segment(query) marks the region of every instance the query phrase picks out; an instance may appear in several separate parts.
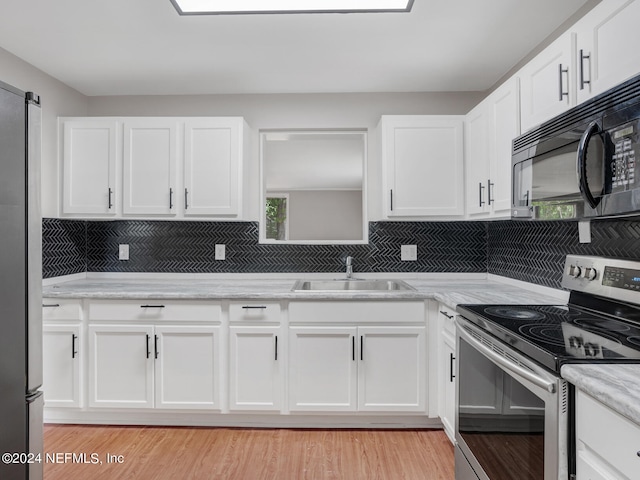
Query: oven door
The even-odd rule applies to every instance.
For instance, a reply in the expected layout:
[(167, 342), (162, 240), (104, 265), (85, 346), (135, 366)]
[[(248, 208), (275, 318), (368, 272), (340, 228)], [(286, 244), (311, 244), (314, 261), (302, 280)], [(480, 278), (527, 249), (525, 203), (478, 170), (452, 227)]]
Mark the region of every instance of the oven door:
[(552, 374), (458, 315), (457, 320), (457, 362), (456, 449), (456, 480), (566, 480), (568, 476), (568, 387), (566, 381)]

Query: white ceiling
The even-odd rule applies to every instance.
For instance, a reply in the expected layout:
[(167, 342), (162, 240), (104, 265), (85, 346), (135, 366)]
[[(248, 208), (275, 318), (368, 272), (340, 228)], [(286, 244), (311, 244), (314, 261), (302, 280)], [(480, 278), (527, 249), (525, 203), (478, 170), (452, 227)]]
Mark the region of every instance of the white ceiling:
[(489, 88), (588, 0), (415, 0), (411, 13), (259, 15), (179, 16), (169, 0), (3, 0), (0, 21), (0, 46), (86, 95), (359, 92), (483, 91)]

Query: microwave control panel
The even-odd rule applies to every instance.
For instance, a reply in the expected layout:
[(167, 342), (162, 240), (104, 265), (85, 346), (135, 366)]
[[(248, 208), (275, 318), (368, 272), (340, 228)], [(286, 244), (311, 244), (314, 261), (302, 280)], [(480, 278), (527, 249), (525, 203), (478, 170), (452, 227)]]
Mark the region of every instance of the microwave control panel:
[(639, 123), (637, 120), (612, 130), (609, 132), (611, 140), (614, 146), (614, 151), (611, 159), (612, 187), (614, 191), (623, 191), (634, 187), (636, 180), (636, 152), (640, 143), (638, 137)]

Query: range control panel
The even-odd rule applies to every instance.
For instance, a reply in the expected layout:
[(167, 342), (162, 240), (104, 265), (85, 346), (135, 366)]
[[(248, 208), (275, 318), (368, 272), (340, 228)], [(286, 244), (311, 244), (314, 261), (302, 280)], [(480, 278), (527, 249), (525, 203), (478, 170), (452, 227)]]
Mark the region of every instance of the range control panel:
[(610, 267), (606, 266), (604, 270), (602, 283), (606, 286), (631, 290), (635, 290), (640, 291), (640, 270), (615, 267)]
[(567, 255), (561, 284), (564, 288), (589, 293), (600, 296), (640, 304), (640, 262), (629, 260), (601, 257), (589, 256)]

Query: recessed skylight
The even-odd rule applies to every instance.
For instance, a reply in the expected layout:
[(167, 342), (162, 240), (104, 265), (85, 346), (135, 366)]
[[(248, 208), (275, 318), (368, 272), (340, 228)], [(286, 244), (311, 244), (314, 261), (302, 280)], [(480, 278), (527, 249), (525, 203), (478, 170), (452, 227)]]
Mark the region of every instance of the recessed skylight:
[(229, 14), (308, 13), (331, 13), (384, 12), (410, 12), (414, 0), (171, 0), (180, 15)]

